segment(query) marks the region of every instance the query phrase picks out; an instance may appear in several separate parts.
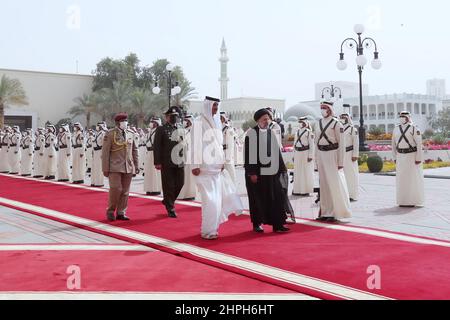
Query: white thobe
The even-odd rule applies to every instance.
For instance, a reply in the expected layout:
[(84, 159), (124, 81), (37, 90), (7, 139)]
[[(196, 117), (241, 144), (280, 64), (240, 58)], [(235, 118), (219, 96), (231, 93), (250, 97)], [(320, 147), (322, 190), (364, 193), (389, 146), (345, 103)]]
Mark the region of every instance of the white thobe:
[(57, 158), (56, 145), (57, 141), (56, 140), (56, 136), (52, 133), (50, 133), (46, 135), (45, 140), (45, 145), (43, 161), (44, 161), (44, 165), (45, 169), (44, 174), (45, 177), (56, 177), (57, 167)]
[(86, 166), (85, 143), (84, 138), (82, 132), (79, 131), (73, 134), (73, 150), (72, 155), (73, 153), (72, 178), (73, 182), (79, 182), (83, 181), (84, 182), (86, 170)]
[[(423, 206), (425, 201), (424, 190), (424, 179), (423, 164), (416, 165), (416, 162), (423, 162), (423, 152), (422, 137), (420, 131), (416, 126), (412, 125), (407, 129), (408, 125), (402, 125), (396, 127), (393, 133), (392, 146), (394, 159), (396, 160), (396, 186), (397, 204), (400, 206)], [(409, 153), (399, 153), (397, 149), (409, 149), (410, 147), (417, 148), (417, 151)], [(405, 132), (406, 139), (401, 139), (400, 127)]]
[(0, 152), (0, 172), (4, 173), (8, 173), (10, 172), (10, 168), (8, 154), (8, 143), (9, 135), (5, 133), (0, 138), (1, 147)]
[[(240, 197), (237, 195), (236, 188), (229, 175), (228, 171), (224, 170), (225, 159), (222, 142), (222, 134), (220, 129), (215, 128), (213, 124), (202, 115), (199, 120), (195, 121), (194, 125), (202, 131), (202, 138), (197, 139), (193, 139), (194, 146), (191, 150), (191, 156), (194, 163), (193, 168), (200, 169), (200, 175), (195, 178), (202, 202), (202, 221), (201, 232), (202, 236), (214, 236), (218, 235), (219, 226), (228, 220), (229, 215), (233, 213), (240, 214), (244, 210)], [(196, 161), (201, 153), (202, 159), (200, 163)], [(194, 127), (194, 135), (198, 132)]]
[[(309, 128), (305, 128), (298, 130), (294, 146), (296, 150), (294, 156), (294, 184), (293, 195), (302, 195), (314, 193), (314, 155), (315, 151), (314, 140), (314, 134)], [(308, 162), (308, 159), (312, 159), (313, 161)], [(300, 150), (303, 148), (308, 150)]]
[(9, 157), (10, 173), (14, 174), (18, 174), (20, 170), (20, 166), (21, 156), (20, 148), (21, 134), (16, 132), (15, 132), (11, 135), (10, 135), (8, 155)]
[(23, 138), (21, 144), (21, 163), (20, 174), (23, 176), (30, 176), (32, 173), (32, 167), (33, 151), (34, 147), (32, 142), (32, 138), (30, 136), (26, 136), (28, 137)]
[(33, 176), (36, 177), (43, 177), (45, 173), (46, 168), (45, 170), (46, 162), (44, 157), (45, 147), (45, 137), (43, 134), (39, 134), (36, 139), (35, 144), (35, 151), (33, 161), (33, 171), (34, 169)]
[(104, 137), (106, 132), (102, 130), (96, 133), (95, 138), (93, 142), (93, 158), (91, 174), (91, 185), (95, 187), (104, 187), (104, 175), (102, 169), (102, 150)]
[(233, 128), (227, 125), (223, 129), (224, 152), (225, 154), (225, 170), (227, 170), (230, 175), (230, 177), (234, 184), (236, 184), (235, 155), (236, 147), (235, 136), (235, 132)]
[(344, 160), (344, 171), (347, 183), (350, 199), (355, 200), (355, 201), (359, 199), (359, 166), (358, 161), (353, 161), (352, 157), (353, 158), (359, 158), (359, 137), (358, 130), (353, 126), (348, 124), (344, 126), (344, 138), (346, 150)]
[[(338, 167), (344, 167), (345, 147), (343, 133), (343, 126), (337, 119), (330, 117), (321, 120), (325, 133), (330, 141), (329, 143), (324, 137), (321, 137), (321, 130), (318, 122), (316, 126), (315, 138), (317, 166), (319, 172), (320, 188), (320, 205), (322, 217), (333, 217), (337, 219), (347, 218), (351, 217), (350, 203), (347, 185), (343, 168), (338, 171)], [(324, 151), (319, 150), (319, 146), (327, 146), (331, 144), (339, 144), (338, 150)], [(326, 127), (331, 120), (331, 125), (325, 130)]]
[(154, 145), (154, 141), (157, 128), (155, 128), (150, 130), (147, 134), (145, 138), (145, 146), (144, 169), (144, 192), (154, 194), (160, 194), (162, 189), (161, 182), (161, 172), (155, 168), (154, 159), (154, 150), (153, 152)]
[[(197, 194), (196, 182), (192, 173), (193, 168), (192, 164), (186, 161), (184, 169), (184, 178), (185, 178), (183, 187), (179, 194), (178, 199), (182, 200), (186, 199), (195, 199)], [(184, 154), (187, 155), (191, 154), (192, 140), (191, 129), (187, 129), (185, 135), (184, 143), (185, 147), (185, 151)]]
[(59, 134), (58, 139), (58, 147), (59, 149), (58, 154), (57, 177), (58, 181), (70, 181), (71, 177), (70, 176), (70, 169), (71, 147), (71, 138), (70, 133), (64, 132)]

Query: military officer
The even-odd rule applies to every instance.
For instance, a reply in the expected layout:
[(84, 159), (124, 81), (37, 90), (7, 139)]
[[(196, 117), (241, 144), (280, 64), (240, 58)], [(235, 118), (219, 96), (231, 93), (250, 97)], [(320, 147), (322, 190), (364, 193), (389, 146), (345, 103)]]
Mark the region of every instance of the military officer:
[(93, 155), (93, 151), (92, 144), (93, 146), (93, 141), (95, 138), (95, 134), (94, 130), (90, 129), (87, 131), (86, 138), (86, 165), (87, 173), (91, 173), (92, 169)]
[(354, 127), (350, 114), (346, 113), (340, 114), (340, 120), (344, 127), (344, 141), (346, 150), (344, 158), (344, 172), (348, 188), (351, 203), (359, 199), (359, 166), (358, 162), (359, 156), (359, 136), (358, 129)]
[(83, 184), (85, 179), (86, 169), (87, 164), (86, 157), (85, 139), (82, 125), (79, 123), (74, 123), (74, 132), (72, 136), (72, 145), (73, 153), (72, 176), (73, 184)]
[(184, 185), (184, 167), (183, 136), (184, 130), (181, 124), (181, 111), (179, 107), (173, 106), (165, 113), (166, 121), (165, 125), (158, 128), (155, 135), (154, 148), (154, 162), (156, 169), (161, 171), (164, 200), (162, 202), (166, 209), (170, 218), (177, 218), (175, 207), (175, 202), (179, 195)]
[(0, 173), (9, 173), (10, 169), (8, 158), (8, 127), (5, 126), (4, 130), (0, 130)]
[(106, 215), (109, 221), (119, 220), (122, 221), (129, 221), (130, 219), (126, 214), (131, 183), (133, 176), (139, 174), (139, 168), (138, 147), (134, 141), (134, 135), (132, 131), (128, 130), (128, 115), (125, 113), (120, 113), (115, 116), (116, 127), (105, 134), (102, 150), (102, 169), (105, 177), (109, 178), (109, 183), (110, 187), (109, 194), (109, 202)]
[[(192, 164), (185, 163), (185, 167), (184, 174), (185, 180), (184, 185), (178, 197), (178, 199), (186, 201), (191, 201), (195, 200), (197, 192), (197, 188), (196, 183), (192, 174), (192, 171), (194, 168)], [(193, 134), (192, 130), (194, 122), (194, 119), (192, 115), (187, 115), (184, 117), (185, 129), (184, 144), (185, 150), (184, 148), (185, 155), (189, 155), (191, 153)]]

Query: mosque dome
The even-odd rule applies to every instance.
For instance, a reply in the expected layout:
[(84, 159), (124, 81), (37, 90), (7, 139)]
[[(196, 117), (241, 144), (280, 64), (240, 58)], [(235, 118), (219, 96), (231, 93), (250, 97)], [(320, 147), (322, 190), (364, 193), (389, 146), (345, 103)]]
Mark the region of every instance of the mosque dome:
[(310, 106), (303, 103), (299, 103), (289, 108), (284, 114), (284, 120), (289, 122), (296, 121), (297, 121), (299, 117), (308, 117), (312, 119), (316, 119), (320, 118), (319, 109), (317, 110)]

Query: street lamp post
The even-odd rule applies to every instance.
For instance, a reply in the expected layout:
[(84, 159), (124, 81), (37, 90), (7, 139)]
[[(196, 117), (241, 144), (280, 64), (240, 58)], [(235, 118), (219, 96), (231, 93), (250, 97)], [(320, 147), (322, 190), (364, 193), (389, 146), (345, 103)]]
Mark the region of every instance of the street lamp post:
[[(172, 96), (176, 95), (180, 93), (181, 93), (181, 87), (180, 87), (178, 82), (175, 83), (175, 86), (172, 85), (172, 75), (174, 68), (175, 67), (171, 64), (167, 64), (166, 69), (167, 73), (165, 75), (167, 78), (167, 86), (168, 104), (168, 108), (172, 107), (171, 106)], [(156, 95), (159, 95), (161, 91), (160, 87), (158, 85), (158, 81), (156, 81), (155, 86), (153, 89), (153, 93)]]
[(366, 130), (364, 126), (363, 103), (362, 74), (364, 67), (367, 63), (367, 59), (364, 55), (364, 49), (369, 49), (373, 43), (374, 47), (374, 59), (371, 64), (373, 68), (377, 70), (381, 68), (382, 64), (379, 58), (379, 54), (375, 40), (369, 37), (363, 38), (361, 37), (365, 30), (364, 25), (358, 24), (354, 26), (354, 30), (357, 35), (357, 39), (352, 38), (348, 38), (343, 41), (341, 45), (340, 59), (337, 64), (337, 68), (342, 71), (347, 68), (347, 64), (344, 58), (343, 48), (346, 43), (350, 49), (356, 49), (357, 56), (356, 61), (358, 67), (359, 79), (360, 110), (360, 126), (359, 130), (360, 144), (360, 151), (364, 152), (370, 150), (366, 144)]
[(325, 93), (328, 92), (331, 98), (335, 98), (336, 95), (339, 94), (339, 99), (342, 99), (342, 92), (340, 88), (333, 85), (330, 86), (332, 87), (325, 87), (322, 91), (322, 99), (326, 98), (325, 97)]

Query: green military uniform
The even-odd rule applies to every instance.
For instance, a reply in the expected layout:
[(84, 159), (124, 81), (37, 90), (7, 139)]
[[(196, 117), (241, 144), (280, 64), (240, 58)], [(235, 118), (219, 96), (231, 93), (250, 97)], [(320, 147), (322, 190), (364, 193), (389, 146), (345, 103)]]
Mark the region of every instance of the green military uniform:
[[(170, 218), (176, 218), (175, 207), (175, 202), (179, 195), (184, 185), (184, 171), (183, 144), (182, 146), (183, 137), (181, 127), (177, 124), (166, 123), (164, 126), (159, 127), (156, 131), (154, 141), (154, 162), (155, 166), (161, 165), (161, 172), (162, 186), (164, 198), (163, 203), (167, 210)], [(177, 107), (171, 107), (165, 115), (181, 117), (181, 110)]]

